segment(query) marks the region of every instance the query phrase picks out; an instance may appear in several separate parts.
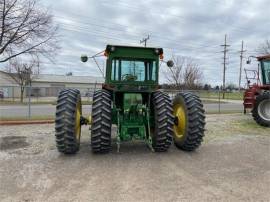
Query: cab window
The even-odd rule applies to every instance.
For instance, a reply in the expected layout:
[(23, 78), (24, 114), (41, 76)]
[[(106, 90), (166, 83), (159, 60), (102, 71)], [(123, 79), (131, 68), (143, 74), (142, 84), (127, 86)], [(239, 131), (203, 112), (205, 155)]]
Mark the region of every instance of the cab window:
[(156, 61), (152, 60), (138, 60), (118, 59), (113, 59), (112, 61), (112, 65), (111, 80), (116, 81), (156, 81), (156, 72), (157, 68), (156, 65), (157, 65)]

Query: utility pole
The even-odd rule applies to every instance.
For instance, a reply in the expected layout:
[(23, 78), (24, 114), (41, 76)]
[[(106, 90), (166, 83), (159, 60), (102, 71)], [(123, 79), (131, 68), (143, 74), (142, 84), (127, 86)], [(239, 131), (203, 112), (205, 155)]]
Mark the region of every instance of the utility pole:
[(242, 71), (242, 67), (243, 57), (243, 53), (247, 51), (242, 49), (244, 48), (244, 43), (242, 39), (242, 41), (240, 53), (240, 65), (239, 80), (239, 93), (241, 89), (241, 85)]
[(225, 96), (225, 89), (226, 73), (226, 69), (227, 61), (226, 63), (227, 58), (227, 54), (228, 50), (227, 47), (231, 46), (227, 44), (227, 34), (225, 34), (225, 39), (224, 44), (220, 45), (225, 48), (224, 49), (222, 52), (224, 53), (223, 60), (223, 64), (222, 62), (223, 66), (223, 95), (222, 97), (224, 100)]
[(144, 47), (146, 47), (147, 43), (147, 39), (148, 41), (150, 39), (150, 35), (148, 35), (147, 38), (142, 38), (144, 39), (140, 40), (140, 44), (144, 43)]

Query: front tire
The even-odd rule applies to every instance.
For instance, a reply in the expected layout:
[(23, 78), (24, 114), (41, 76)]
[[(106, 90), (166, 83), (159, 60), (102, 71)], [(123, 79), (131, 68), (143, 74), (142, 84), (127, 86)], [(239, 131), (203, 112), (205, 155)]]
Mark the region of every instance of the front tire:
[(194, 151), (200, 146), (204, 136), (205, 118), (204, 112), (203, 105), (199, 97), (189, 92), (181, 93), (176, 95), (173, 101), (173, 114), (175, 118), (174, 129), (174, 142), (177, 148), (187, 151)]
[(65, 89), (60, 92), (58, 96), (56, 110), (55, 125), (55, 129), (56, 145), (59, 152), (66, 154), (72, 154), (76, 153), (79, 149), (80, 144), (81, 128), (80, 120), (82, 112), (81, 105), (81, 98), (80, 91), (76, 89)]
[(266, 92), (262, 94), (257, 96), (256, 99), (254, 107), (252, 110), (252, 115), (255, 121), (260, 125), (266, 127), (270, 127), (270, 92)]

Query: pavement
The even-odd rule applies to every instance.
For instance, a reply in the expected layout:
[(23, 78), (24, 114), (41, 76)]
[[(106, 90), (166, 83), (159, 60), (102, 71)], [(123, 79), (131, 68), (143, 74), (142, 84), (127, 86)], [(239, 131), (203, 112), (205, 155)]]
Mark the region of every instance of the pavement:
[[(0, 112), (1, 118), (16, 118), (16, 117), (20, 118), (24, 117), (28, 117), (28, 105), (0, 105)], [(56, 108), (56, 105), (48, 104), (44, 104), (40, 105), (38, 104), (34, 104), (36, 105), (31, 105), (31, 116), (38, 117), (36, 116), (42, 117), (40, 116), (46, 117), (50, 116), (54, 117)], [(88, 115), (91, 113), (91, 105), (83, 105), (82, 108), (83, 114)]]
[(5, 120), (1, 121), (0, 119), (0, 125), (17, 125), (32, 124), (46, 124), (53, 123), (56, 122), (52, 119), (48, 119), (47, 120), (45, 119), (35, 120), (29, 119), (31, 120), (24, 119), (26, 120)]
[(249, 116), (235, 114), (231, 115), (207, 115), (206, 132), (204, 142), (196, 152), (184, 152), (172, 146), (167, 153), (152, 153), (143, 142), (130, 142), (121, 144), (120, 154), (116, 152), (115, 135), (113, 139), (113, 149), (109, 154), (101, 155), (95, 155), (91, 153), (88, 127), (84, 127), (82, 131), (81, 146), (80, 151), (75, 155), (65, 155), (59, 154), (55, 147), (54, 124), (7, 126), (1, 126), (0, 135), (0, 194), (2, 202), (17, 201), (96, 201), (137, 201), (260, 201), (269, 201), (270, 197), (270, 129), (258, 126)]
[[(28, 117), (28, 105), (0, 105), (0, 118), (16, 118)], [(243, 107), (242, 102), (228, 102), (226, 103), (222, 103), (221, 102), (220, 107), (218, 103), (203, 104), (206, 111), (206, 113), (215, 113), (219, 112), (219, 106), (222, 113), (231, 112), (241, 112), (243, 111)], [(56, 106), (50, 104), (40, 105), (34, 104), (36, 105), (31, 105), (31, 116), (35, 117), (39, 117), (43, 116), (45, 117), (52, 116), (52, 118), (55, 114), (55, 110)], [(91, 112), (91, 105), (84, 105), (83, 104), (82, 109), (84, 115), (89, 115)]]

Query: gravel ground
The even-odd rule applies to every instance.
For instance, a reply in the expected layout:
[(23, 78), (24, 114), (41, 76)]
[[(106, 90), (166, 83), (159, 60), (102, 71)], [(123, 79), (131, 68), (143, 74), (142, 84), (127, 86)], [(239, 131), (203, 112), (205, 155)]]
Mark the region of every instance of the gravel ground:
[(89, 148), (89, 133), (87, 127), (84, 126), (80, 153), (74, 155), (64, 156), (57, 152), (54, 142), (54, 124), (39, 125), (1, 126), (0, 137), (0, 200), (5, 201), (270, 201), (270, 129), (261, 127), (255, 124), (250, 116), (238, 115), (207, 115), (207, 128), (205, 141), (198, 151), (189, 153), (177, 150), (173, 145), (168, 153), (152, 153), (142, 142), (126, 143), (122, 144), (120, 153), (116, 152), (115, 145), (111, 153), (104, 155), (93, 155)]

